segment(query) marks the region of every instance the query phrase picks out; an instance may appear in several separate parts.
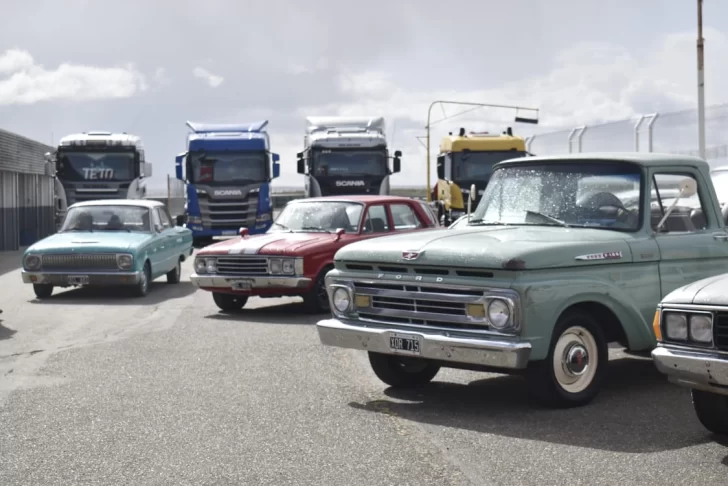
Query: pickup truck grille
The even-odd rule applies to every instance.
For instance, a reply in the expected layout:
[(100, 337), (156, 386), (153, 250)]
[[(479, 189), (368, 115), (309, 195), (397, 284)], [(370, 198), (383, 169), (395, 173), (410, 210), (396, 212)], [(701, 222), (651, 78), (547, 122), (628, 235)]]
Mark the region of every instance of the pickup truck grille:
[(90, 271), (119, 270), (117, 263), (115, 254), (46, 254), (42, 256), (42, 270), (47, 271), (79, 271), (83, 270)]
[(231, 255), (231, 256), (216, 257), (217, 267), (217, 273), (224, 275), (257, 276), (263, 276), (268, 275), (268, 259), (264, 257), (254, 256), (245, 256)]
[(487, 322), (475, 322), (466, 312), (468, 303), (482, 302), (484, 294), (483, 290), (442, 288), (422, 285), (390, 284), (353, 281), (356, 296), (369, 296), (370, 305), (366, 307), (357, 306), (357, 311), (360, 319), (374, 322), (395, 323), (414, 328), (437, 328), (441, 330), (488, 330)]
[(716, 312), (715, 314), (713, 326), (713, 338), (715, 347), (720, 350), (728, 351), (728, 312), (724, 311), (722, 312)]

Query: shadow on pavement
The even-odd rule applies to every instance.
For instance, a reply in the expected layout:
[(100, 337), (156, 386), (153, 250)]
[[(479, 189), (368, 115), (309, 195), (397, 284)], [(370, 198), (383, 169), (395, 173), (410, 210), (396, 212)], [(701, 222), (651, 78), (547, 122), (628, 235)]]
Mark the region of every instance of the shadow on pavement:
[(592, 403), (584, 407), (561, 410), (546, 409), (530, 403), (524, 379), (516, 376), (501, 376), (472, 382), (467, 385), (433, 381), (430, 385), (414, 390), (386, 389), (384, 393), (389, 397), (409, 402), (378, 400), (365, 403), (349, 403), (352, 408), (389, 414), (420, 423), (467, 430), (474, 432), (616, 452), (647, 453), (678, 449), (708, 442), (713, 439), (696, 418), (691, 402), (690, 391), (668, 383), (651, 361), (628, 358), (611, 361), (606, 386)]
[(313, 325), (330, 314), (312, 314), (300, 303), (295, 302), (265, 307), (248, 309), (244, 308), (238, 312), (230, 313), (221, 311), (218, 313), (205, 316), (207, 319), (231, 321), (252, 322), (270, 324), (301, 325)]
[(21, 260), (23, 253), (21, 252), (0, 252), (0, 277), (8, 273), (15, 272), (17, 273), (18, 282), (22, 282), (20, 273), (22, 264)]
[(13, 329), (8, 328), (2, 325), (3, 321), (4, 320), (0, 319), (0, 340), (3, 340), (10, 339), (17, 331)]
[(132, 295), (132, 289), (123, 286), (117, 287), (94, 287), (70, 289), (56, 288), (52, 296), (42, 300), (35, 298), (29, 301), (29, 303), (47, 305), (51, 304), (74, 305), (150, 305), (158, 304), (166, 300), (180, 298), (193, 294), (197, 289), (188, 281), (182, 281), (176, 284), (168, 284), (162, 280), (150, 283), (149, 292), (143, 299)]

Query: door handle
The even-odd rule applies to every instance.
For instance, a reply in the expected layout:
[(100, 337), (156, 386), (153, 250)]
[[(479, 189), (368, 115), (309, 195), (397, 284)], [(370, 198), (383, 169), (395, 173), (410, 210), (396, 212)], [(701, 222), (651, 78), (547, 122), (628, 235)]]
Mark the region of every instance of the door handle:
[(728, 240), (728, 233), (715, 233), (714, 235), (713, 233), (713, 238), (717, 240), (721, 240), (725, 241)]

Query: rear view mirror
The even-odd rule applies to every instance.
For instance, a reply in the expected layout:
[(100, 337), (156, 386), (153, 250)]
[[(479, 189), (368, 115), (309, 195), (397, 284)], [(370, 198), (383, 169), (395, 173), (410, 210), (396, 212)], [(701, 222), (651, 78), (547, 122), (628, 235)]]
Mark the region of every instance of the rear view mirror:
[(687, 177), (682, 179), (680, 183), (680, 197), (688, 198), (694, 196), (697, 192), (697, 182), (692, 178)]
[(297, 162), (297, 172), (300, 174), (305, 174), (305, 164), (304, 160), (299, 158)]
[(475, 201), (477, 192), (476, 185), (474, 184), (472, 184), (470, 188), (470, 194), (469, 196), (472, 201)]
[(393, 161), (393, 173), (399, 173), (401, 170), (401, 161), (399, 158), (395, 158)]

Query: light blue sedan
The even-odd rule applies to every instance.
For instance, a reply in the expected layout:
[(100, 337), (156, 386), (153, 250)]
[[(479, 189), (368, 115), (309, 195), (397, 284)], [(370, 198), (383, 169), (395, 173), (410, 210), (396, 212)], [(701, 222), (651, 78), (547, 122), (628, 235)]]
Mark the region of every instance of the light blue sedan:
[(59, 232), (35, 243), (26, 250), (23, 256), (22, 278), (24, 283), (33, 284), (36, 296), (41, 299), (50, 297), (54, 287), (132, 285), (136, 296), (143, 296), (148, 293), (150, 281), (165, 275), (169, 284), (179, 283), (181, 274), (181, 262), (193, 253), (191, 231), (183, 226), (182, 217), (178, 216), (175, 225), (165, 205), (158, 201), (135, 199), (99, 200), (77, 203), (70, 206)]

